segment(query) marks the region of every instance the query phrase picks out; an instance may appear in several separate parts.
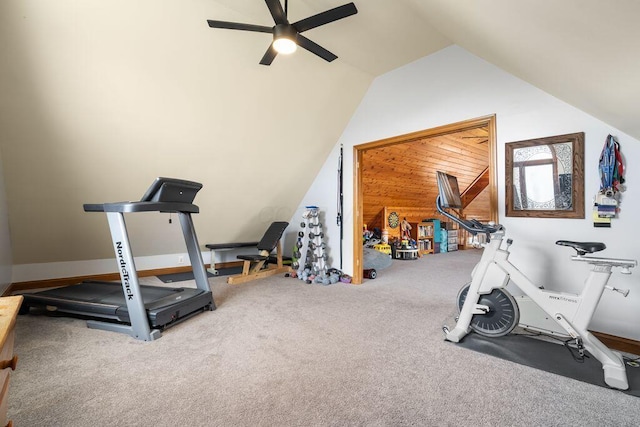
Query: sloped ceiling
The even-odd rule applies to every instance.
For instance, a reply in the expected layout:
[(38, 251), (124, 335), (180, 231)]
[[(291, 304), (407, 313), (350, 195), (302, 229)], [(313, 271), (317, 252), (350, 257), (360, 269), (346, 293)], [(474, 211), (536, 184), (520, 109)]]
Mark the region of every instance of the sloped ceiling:
[(442, 0), (409, 0), (421, 12), (426, 22), (437, 29), (454, 43), (552, 95), (635, 137), (640, 139), (640, 122), (637, 117), (640, 106), (640, 80), (636, 77), (640, 66), (640, 27), (636, 19), (640, 14), (640, 2), (632, 0), (601, 1), (597, 0), (520, 0), (516, 1), (502, 0), (481, 1), (465, 0), (452, 1)]
[[(354, 0), (360, 13), (346, 19), (312, 30), (304, 34), (339, 56), (341, 60), (375, 77), (454, 43), (482, 58), (570, 104), (640, 139), (640, 122), (637, 118), (640, 107), (640, 80), (636, 77), (640, 66), (640, 26), (636, 23), (640, 12), (640, 2), (632, 0), (603, 1), (599, 0), (407, 0), (399, 1), (377, 0)], [(256, 0), (218, 0), (236, 13), (211, 18), (224, 20), (243, 19), (247, 22), (271, 26), (270, 17), (264, 2)], [(290, 0), (289, 5), (290, 22), (347, 3), (339, 0)], [(269, 42), (268, 35), (262, 35), (265, 50)]]
[[(271, 41), (268, 34), (207, 28), (207, 18), (272, 26), (271, 17), (263, 0), (140, 0), (133, 2), (125, 0), (3, 0), (0, 7), (0, 117), (0, 151), (6, 187), (14, 265), (111, 257), (104, 219), (83, 213), (81, 203), (137, 199), (154, 176), (172, 176), (204, 182), (205, 189), (199, 199), (198, 233), (203, 243), (258, 239), (269, 220), (290, 218), (375, 77), (455, 44), (639, 139), (639, 109), (640, 29), (632, 20), (640, 16), (639, 1), (552, 0), (354, 0), (360, 13), (309, 31), (304, 35), (339, 56), (330, 64), (301, 49), (289, 58), (278, 57), (270, 68), (257, 64)], [(136, 255), (178, 253), (182, 248), (159, 245), (156, 238), (171, 227), (161, 219), (134, 224), (142, 237)], [(349, 0), (289, 0), (289, 17), (292, 22), (343, 4)]]
[[(438, 29), (425, 21), (419, 2), (413, 3), (405, 1), (400, 2), (385, 0), (355, 0), (358, 14), (305, 32), (305, 36), (337, 55), (340, 61), (350, 65), (374, 77), (430, 54), (452, 44), (451, 40)], [(223, 15), (206, 17), (212, 19), (269, 26), (274, 24), (264, 0), (212, 0), (228, 9)], [(299, 20), (347, 3), (347, 0), (289, 0), (288, 5), (288, 18), (291, 23)], [(253, 33), (254, 42), (266, 50), (271, 41), (271, 35), (260, 33)], [(298, 52), (297, 55), (312, 55), (307, 52)], [(239, 38), (245, 32), (235, 31)], [(257, 65), (261, 55), (254, 59)], [(215, 29), (214, 31), (232, 31)]]

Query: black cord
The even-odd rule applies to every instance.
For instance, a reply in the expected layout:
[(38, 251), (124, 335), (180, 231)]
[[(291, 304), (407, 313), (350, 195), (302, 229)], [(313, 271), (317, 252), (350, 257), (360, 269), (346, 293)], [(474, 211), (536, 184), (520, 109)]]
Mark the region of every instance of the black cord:
[(574, 360), (578, 363), (584, 363), (584, 358), (590, 357), (585, 353), (576, 355), (575, 352), (576, 349), (569, 344), (575, 340), (569, 339), (563, 339), (552, 335), (546, 334), (540, 332), (536, 332), (526, 331), (526, 333), (512, 332), (513, 335), (517, 335), (535, 337), (540, 337), (540, 336), (558, 341), (568, 350)]
[(584, 353), (576, 355), (573, 348), (569, 344), (570, 340), (568, 340), (563, 342), (563, 343), (565, 347), (569, 352), (573, 358), (577, 363), (584, 363), (584, 359), (589, 357), (588, 354)]
[(339, 264), (341, 270), (343, 267), (343, 240), (344, 236), (343, 217), (343, 206), (344, 202), (343, 197), (343, 146), (341, 143), (340, 148), (339, 158), (338, 175), (338, 186), (337, 221), (337, 225), (339, 226), (340, 236), (340, 241)]

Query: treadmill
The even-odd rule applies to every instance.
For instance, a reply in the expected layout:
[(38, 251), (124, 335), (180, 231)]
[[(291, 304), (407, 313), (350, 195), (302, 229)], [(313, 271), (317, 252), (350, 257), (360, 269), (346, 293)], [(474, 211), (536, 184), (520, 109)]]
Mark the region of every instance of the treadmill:
[[(91, 318), (86, 324), (90, 328), (126, 333), (137, 339), (148, 341), (160, 338), (164, 329), (201, 312), (216, 310), (191, 215), (199, 212), (199, 207), (192, 203), (202, 184), (195, 182), (171, 178), (159, 177), (153, 182), (140, 201), (97, 204), (84, 204), (85, 212), (102, 212), (106, 214), (110, 230), (121, 283), (93, 281), (86, 281), (76, 285), (33, 293), (23, 294), (22, 312), (28, 312), (31, 307), (43, 307), (51, 311)], [(179, 217), (197, 288), (178, 288), (140, 285), (124, 219), (124, 213), (157, 212), (176, 213)]]

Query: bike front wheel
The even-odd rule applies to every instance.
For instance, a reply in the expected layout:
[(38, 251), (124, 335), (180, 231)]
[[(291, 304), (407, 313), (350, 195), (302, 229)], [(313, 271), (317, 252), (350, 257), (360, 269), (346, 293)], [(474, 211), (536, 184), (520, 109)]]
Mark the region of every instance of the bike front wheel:
[[(481, 335), (489, 337), (498, 337), (506, 335), (512, 331), (519, 322), (519, 311), (518, 306), (515, 300), (506, 290), (499, 289), (495, 289), (490, 293), (485, 295), (481, 295), (478, 304), (486, 306), (490, 309), (486, 314), (476, 314), (472, 316), (470, 326), (472, 330)], [(470, 283), (462, 287), (458, 294), (457, 298), (458, 310), (461, 311), (470, 287)]]

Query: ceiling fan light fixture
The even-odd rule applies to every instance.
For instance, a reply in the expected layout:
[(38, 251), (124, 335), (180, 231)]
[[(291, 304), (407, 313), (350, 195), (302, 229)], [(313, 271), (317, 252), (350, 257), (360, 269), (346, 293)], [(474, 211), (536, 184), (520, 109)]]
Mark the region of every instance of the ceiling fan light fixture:
[(297, 46), (295, 42), (290, 39), (282, 37), (273, 41), (273, 46), (276, 51), (281, 54), (290, 54), (296, 51)]
[(297, 34), (291, 25), (276, 25), (274, 29), (273, 38), (273, 47), (278, 53), (283, 54), (290, 54), (296, 51), (297, 46), (296, 42)]

